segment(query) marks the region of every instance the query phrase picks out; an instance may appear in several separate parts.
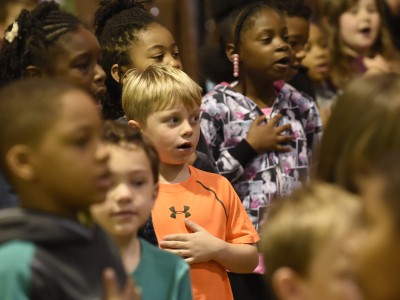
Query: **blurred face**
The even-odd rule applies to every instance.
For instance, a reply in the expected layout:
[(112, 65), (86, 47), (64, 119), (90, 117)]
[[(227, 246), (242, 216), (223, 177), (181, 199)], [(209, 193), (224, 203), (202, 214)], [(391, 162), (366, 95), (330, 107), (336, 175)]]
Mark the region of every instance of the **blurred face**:
[(304, 291), (306, 296), (304, 299), (313, 300), (321, 299), (328, 300), (362, 300), (361, 294), (354, 278), (353, 269), (354, 267), (349, 254), (343, 246), (344, 241), (348, 239), (349, 232), (344, 230), (333, 236), (331, 240), (326, 242), (316, 253), (311, 263), (309, 276), (303, 282)]
[(366, 299), (371, 300), (394, 300), (399, 298), (400, 292), (400, 287), (398, 283), (400, 276), (400, 240), (399, 231), (394, 222), (394, 217), (391, 211), (385, 204), (385, 199), (383, 198), (384, 180), (380, 178), (375, 177), (361, 180), (360, 191), (364, 199), (364, 215), (363, 230), (360, 234), (357, 255), (358, 274), (361, 286), (365, 294)]
[(93, 205), (91, 209), (92, 214), (96, 221), (109, 233), (115, 237), (120, 237), (136, 235), (138, 230), (146, 221), (150, 215), (157, 192), (157, 186), (154, 182), (150, 161), (148, 157), (143, 149), (133, 144), (121, 145), (109, 145), (110, 155), (109, 165), (113, 180), (113, 185), (107, 194), (106, 200), (102, 203)]
[(195, 150), (199, 138), (200, 130), (199, 120), (200, 108), (196, 106), (190, 109), (187, 108), (181, 104), (174, 105), (174, 107), (153, 113), (147, 118), (146, 126), (142, 130), (154, 144), (160, 156), (160, 161), (165, 164), (177, 165), (187, 163), (190, 157)]
[(279, 80), (284, 78), (289, 67), (290, 59), (290, 50), (287, 41), (287, 30), (284, 17), (272, 10), (266, 9), (262, 9), (257, 15), (253, 17), (252, 24), (248, 29), (242, 32), (241, 37), (240, 51), (241, 73), (252, 78), (264, 78), (269, 81)]
[(182, 69), (178, 48), (170, 32), (162, 25), (154, 23), (146, 30), (138, 32), (137, 37), (138, 40), (133, 44), (129, 51), (130, 58), (133, 64), (133, 66), (139, 70), (144, 71), (149, 65), (170, 65), (178, 69)]
[(41, 187), (41, 191), (45, 191), (47, 199), (43, 199), (43, 203), (48, 203), (48, 207), (42, 207), (42, 209), (54, 214), (75, 216), (77, 211), (87, 209), (91, 204), (103, 201), (112, 182), (107, 164), (109, 156), (107, 151), (100, 138), (101, 126), (101, 121), (99, 113), (91, 97), (81, 91), (75, 90), (64, 95), (61, 101), (61, 112), (53, 126), (46, 132), (41, 141), (32, 151), (35, 168), (35, 184)]
[(310, 34), (308, 42), (305, 48), (306, 55), (303, 61), (302, 60), (302, 65), (308, 69), (308, 74), (311, 80), (318, 82), (325, 80), (329, 74), (329, 51), (328, 47), (327, 42), (321, 31), (319, 27), (314, 24), (310, 24)]
[(351, 51), (359, 55), (365, 55), (372, 47), (378, 37), (380, 25), (380, 16), (374, 0), (359, 0), (356, 5), (353, 6), (342, 14), (339, 19), (340, 35), (343, 42)]
[(310, 24), (308, 20), (300, 17), (287, 17), (286, 21), (288, 32), (288, 41), (292, 52), (292, 56), (289, 70), (288, 71), (286, 79), (290, 80), (297, 74), (300, 67), (302, 61), (305, 57), (306, 53), (304, 49), (306, 43), (309, 37), (309, 28)]
[(92, 94), (99, 104), (101, 97), (106, 93), (105, 80), (105, 73), (99, 64), (99, 61), (101, 57), (101, 51), (99, 43), (93, 33), (81, 26), (78, 30), (61, 37), (54, 47), (51, 53), (55, 56), (52, 60), (54, 63), (47, 70), (50, 76), (55, 76), (64, 77), (68, 80), (74, 82), (82, 87)]

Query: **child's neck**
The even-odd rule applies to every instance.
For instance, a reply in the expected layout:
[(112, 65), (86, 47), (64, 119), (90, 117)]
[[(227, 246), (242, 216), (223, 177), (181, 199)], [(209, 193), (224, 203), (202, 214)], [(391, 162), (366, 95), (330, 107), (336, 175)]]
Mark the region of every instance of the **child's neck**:
[(159, 179), (160, 183), (164, 183), (171, 184), (178, 183), (182, 182), (186, 180), (190, 177), (190, 171), (187, 165), (188, 164), (173, 165), (161, 162), (160, 163), (160, 175)]
[(114, 237), (114, 241), (115, 241), (119, 249), (126, 272), (129, 274), (136, 270), (136, 269), (139, 264), (141, 255), (141, 251), (140, 242), (135, 234), (127, 236), (119, 237)]
[(234, 87), (235, 91), (239, 92), (246, 96), (255, 102), (259, 108), (271, 107), (275, 101), (276, 95), (274, 88), (273, 83), (265, 80), (251, 80), (244, 78), (246, 79), (242, 80)]

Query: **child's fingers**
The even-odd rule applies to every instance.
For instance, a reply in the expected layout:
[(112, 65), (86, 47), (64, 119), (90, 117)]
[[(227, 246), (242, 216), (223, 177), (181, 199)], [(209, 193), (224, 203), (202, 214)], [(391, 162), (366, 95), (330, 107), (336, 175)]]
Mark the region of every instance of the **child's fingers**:
[(286, 124), (276, 127), (276, 130), (278, 134), (287, 130), (290, 130), (291, 128), (291, 124), (289, 123), (287, 124)]
[(293, 137), (289, 135), (282, 135), (277, 137), (277, 142), (280, 144), (284, 143), (288, 143), (292, 141), (293, 139)]
[(184, 221), (186, 226), (194, 232), (206, 231), (205, 230), (205, 229), (193, 221), (189, 219), (185, 219)]
[(108, 268), (103, 272), (104, 292), (105, 297), (104, 300), (141, 300), (141, 289), (135, 286), (134, 282), (129, 278), (128, 279), (122, 291), (121, 292), (118, 285), (118, 281), (116, 275), (113, 269)]
[(289, 146), (283, 146), (278, 144), (275, 148), (275, 151), (282, 152), (289, 152), (291, 151), (291, 147)]
[(271, 126), (275, 126), (279, 121), (282, 117), (282, 115), (280, 114), (275, 115), (274, 117), (272, 117), (268, 123)]
[(104, 292), (105, 296), (105, 300), (116, 300), (118, 299), (119, 289), (118, 284), (115, 273), (111, 268), (107, 268), (103, 273)]
[(255, 117), (257, 118), (253, 121), (252, 126), (259, 126), (264, 120), (265, 122), (266, 116), (264, 115), (260, 115), (262, 116)]
[(174, 241), (163, 241), (160, 243), (160, 247), (164, 249), (185, 249), (187, 248), (187, 244), (186, 242)]
[(169, 252), (179, 256), (183, 258), (187, 258), (191, 257), (191, 253), (190, 250), (178, 249), (163, 249)]
[(170, 234), (172, 235), (168, 235), (164, 236), (163, 241), (180, 241), (185, 242), (183, 241), (188, 241), (188, 239), (190, 234)]

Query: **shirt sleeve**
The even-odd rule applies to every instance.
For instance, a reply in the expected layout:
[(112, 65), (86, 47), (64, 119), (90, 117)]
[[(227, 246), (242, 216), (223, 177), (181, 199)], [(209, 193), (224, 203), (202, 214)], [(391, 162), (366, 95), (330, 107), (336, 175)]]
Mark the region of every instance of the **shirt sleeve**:
[(177, 295), (176, 299), (179, 300), (189, 300), (193, 299), (192, 294), (191, 282), (189, 268), (188, 264), (182, 260), (179, 264), (177, 268), (177, 275), (176, 273), (177, 279)]
[(226, 189), (227, 193), (226, 198), (229, 202), (227, 206), (228, 208), (228, 215), (226, 228), (226, 242), (237, 244), (253, 244), (259, 241), (260, 238), (252, 223), (245, 210), (237, 194), (230, 183), (226, 180)]
[[(205, 139), (213, 155), (219, 173), (225, 177), (231, 182), (235, 181), (244, 173), (244, 167), (243, 165), (253, 158), (254, 150), (247, 144), (240, 143), (230, 149), (224, 148), (225, 142), (225, 123), (229, 121), (227, 116), (229, 113), (229, 107), (225, 104), (224, 99), (225, 95), (218, 93), (211, 93), (203, 97), (202, 104), (202, 109), (200, 124)], [(245, 156), (251, 157), (247, 160), (240, 160), (239, 157), (247, 157)]]
[(32, 262), (35, 250), (33, 245), (25, 242), (10, 242), (1, 246), (0, 251), (0, 299), (4, 299), (27, 300), (31, 298), (29, 293), (32, 276), (32, 272), (30, 267)]

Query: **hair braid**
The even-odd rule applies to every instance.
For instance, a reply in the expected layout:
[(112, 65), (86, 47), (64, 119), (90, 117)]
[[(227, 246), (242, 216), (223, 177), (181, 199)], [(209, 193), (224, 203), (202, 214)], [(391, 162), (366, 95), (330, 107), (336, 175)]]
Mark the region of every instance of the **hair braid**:
[[(130, 67), (133, 63), (130, 59), (128, 52), (129, 48), (137, 39), (137, 33), (148, 28), (152, 23), (158, 23), (150, 13), (142, 6), (145, 1), (123, 0), (101, 0), (99, 8), (96, 12), (94, 22), (95, 33), (102, 47), (102, 66), (107, 75), (106, 80), (107, 92), (102, 101), (103, 110), (103, 114), (106, 119), (115, 119), (124, 115), (121, 103), (122, 89), (121, 84), (117, 82), (110, 76), (111, 72), (111, 67), (115, 64)], [(120, 78), (123, 75), (120, 69)]]
[[(15, 21), (18, 25), (18, 32), (16, 38), (11, 42), (4, 40), (3, 47), (0, 51), (0, 64), (3, 68), (0, 68), (0, 86), (23, 77), (27, 66), (32, 65), (41, 67), (49, 64), (49, 57), (48, 52), (50, 47), (62, 36), (77, 29), (82, 23), (78, 18), (68, 13), (61, 10), (57, 3), (51, 2), (43, 2), (32, 11), (23, 10)], [(7, 31), (11, 30), (13, 23), (8, 27)]]

